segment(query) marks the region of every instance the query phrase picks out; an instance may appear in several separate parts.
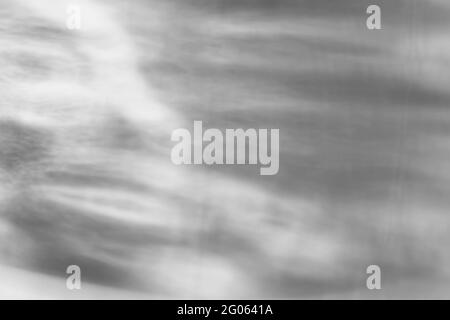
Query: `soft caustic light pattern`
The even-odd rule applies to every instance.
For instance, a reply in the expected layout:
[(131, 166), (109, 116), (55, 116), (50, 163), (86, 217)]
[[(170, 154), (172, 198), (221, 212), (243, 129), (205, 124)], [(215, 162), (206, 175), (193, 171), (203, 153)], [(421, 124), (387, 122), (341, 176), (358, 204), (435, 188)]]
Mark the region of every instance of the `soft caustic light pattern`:
[[(74, 2), (59, 0), (1, 0), (0, 7), (0, 297), (9, 298), (450, 298), (449, 263), (449, 142), (450, 6), (446, 1), (264, 0), (75, 1), (81, 8), (82, 30), (66, 29), (66, 7)], [(276, 176), (260, 176), (253, 166), (175, 166), (170, 159), (172, 130), (190, 126), (199, 119), (209, 128), (280, 128), (280, 170)], [(82, 273), (82, 290), (67, 291), (65, 270), (70, 265), (79, 265)], [(366, 7), (375, 3), (381, 7), (382, 30), (366, 29)], [(382, 291), (366, 289), (366, 267), (372, 264), (380, 265)]]

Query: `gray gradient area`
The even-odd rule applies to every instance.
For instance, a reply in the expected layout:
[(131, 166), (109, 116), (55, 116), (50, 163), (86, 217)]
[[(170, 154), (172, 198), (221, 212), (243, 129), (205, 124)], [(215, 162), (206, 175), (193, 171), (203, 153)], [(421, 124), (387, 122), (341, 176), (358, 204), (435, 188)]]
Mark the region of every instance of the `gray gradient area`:
[[(0, 0), (0, 298), (102, 298), (351, 298), (375, 299), (396, 298), (450, 298), (450, 161), (450, 90), (450, 5), (449, 1), (273, 0), (97, 0)], [(175, 166), (170, 159), (172, 130), (182, 127), (192, 130), (193, 120), (201, 120), (206, 128), (280, 128), (280, 172), (274, 176), (260, 176), (256, 166)], [(76, 2), (82, 10), (82, 30), (66, 29), (66, 5)], [(66, 290), (66, 267), (77, 264), (82, 269), (82, 291)], [(366, 267), (372, 264), (381, 266), (382, 291), (366, 289)], [(366, 9), (371, 3), (381, 6), (382, 30), (366, 29)]]

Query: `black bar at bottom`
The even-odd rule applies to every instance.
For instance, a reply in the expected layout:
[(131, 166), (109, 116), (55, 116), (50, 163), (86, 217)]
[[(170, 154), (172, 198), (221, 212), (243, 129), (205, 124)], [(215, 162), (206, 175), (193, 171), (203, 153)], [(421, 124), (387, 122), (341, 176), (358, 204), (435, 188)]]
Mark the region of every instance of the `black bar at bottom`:
[(97, 317), (115, 317), (127, 319), (309, 319), (322, 316), (340, 316), (357, 319), (378, 318), (397, 316), (405, 317), (411, 314), (417, 317), (421, 313), (429, 317), (435, 312), (445, 315), (450, 306), (449, 301), (366, 301), (352, 300), (348, 301), (338, 300), (329, 301), (307, 300), (176, 300), (117, 301), (107, 300), (94, 301), (90, 300), (79, 301), (4, 301), (0, 302), (0, 309), (4, 312), (11, 311), (13, 315), (18, 315), (22, 312), (31, 312), (35, 315), (41, 314), (50, 317), (54, 316), (59, 319), (63, 319), (67, 315)]

